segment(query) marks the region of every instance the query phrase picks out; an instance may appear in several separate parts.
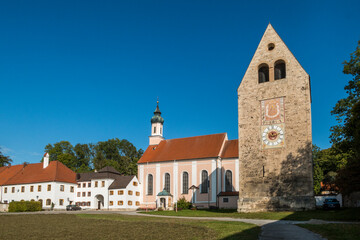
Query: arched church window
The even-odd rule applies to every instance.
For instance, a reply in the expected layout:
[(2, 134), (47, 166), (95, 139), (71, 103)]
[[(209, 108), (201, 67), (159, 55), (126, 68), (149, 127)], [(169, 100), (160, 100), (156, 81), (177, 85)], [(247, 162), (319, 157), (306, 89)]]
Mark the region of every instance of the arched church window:
[(150, 174), (148, 176), (148, 182), (147, 195), (153, 195), (153, 176), (154, 175)]
[(269, 68), (267, 64), (262, 64), (259, 66), (258, 73), (258, 82), (261, 83), (268, 82), (269, 80)]
[(208, 172), (205, 170), (203, 170), (201, 174), (201, 193), (208, 193), (209, 183), (208, 176)]
[(283, 60), (279, 60), (275, 62), (274, 73), (274, 79), (276, 80), (286, 78), (286, 66), (284, 61)]
[(188, 194), (189, 184), (189, 176), (187, 172), (183, 172), (183, 186), (182, 193), (184, 194)]
[(225, 174), (225, 191), (228, 192), (232, 192), (232, 172), (229, 170), (227, 170)]
[(170, 175), (171, 174), (167, 173), (165, 175), (164, 189), (169, 193), (170, 193)]

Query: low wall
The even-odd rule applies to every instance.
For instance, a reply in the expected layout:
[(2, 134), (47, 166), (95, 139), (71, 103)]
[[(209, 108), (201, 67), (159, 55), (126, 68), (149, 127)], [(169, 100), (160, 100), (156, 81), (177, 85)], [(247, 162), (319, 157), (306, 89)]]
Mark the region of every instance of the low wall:
[(8, 210), (8, 208), (9, 204), (1, 203), (0, 204), (0, 212), (7, 212)]
[(360, 191), (356, 192), (354, 192), (347, 196), (344, 196), (344, 206), (347, 207), (360, 207)]

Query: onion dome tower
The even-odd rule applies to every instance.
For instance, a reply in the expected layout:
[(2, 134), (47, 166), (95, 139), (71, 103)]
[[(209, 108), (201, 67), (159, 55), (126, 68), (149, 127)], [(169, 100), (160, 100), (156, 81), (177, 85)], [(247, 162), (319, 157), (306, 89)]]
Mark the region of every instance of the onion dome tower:
[(157, 101), (157, 106), (154, 112), (154, 116), (151, 119), (151, 134), (149, 138), (149, 145), (156, 145), (160, 143), (164, 138), (163, 137), (163, 126), (164, 120), (161, 116), (161, 112), (159, 108), (159, 101)]

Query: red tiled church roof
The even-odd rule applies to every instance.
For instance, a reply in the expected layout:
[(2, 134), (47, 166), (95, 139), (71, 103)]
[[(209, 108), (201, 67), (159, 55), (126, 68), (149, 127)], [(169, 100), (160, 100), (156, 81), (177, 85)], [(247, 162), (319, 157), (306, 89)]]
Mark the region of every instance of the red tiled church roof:
[(230, 140), (226, 141), (224, 148), (221, 155), (221, 158), (238, 158), (239, 154), (238, 149), (238, 141), (237, 139), (235, 140)]
[(6, 167), (2, 172), (0, 168), (0, 185), (10, 185), (23, 184), (45, 182), (50, 182), (55, 181), (59, 182), (76, 183), (76, 174), (62, 163), (58, 161), (51, 161), (47, 167), (43, 169), (43, 163), (39, 163), (22, 165), (18, 165)]
[[(222, 133), (220, 134), (216, 134), (200, 136), (184, 138), (165, 140), (161, 141), (158, 145), (152, 145), (148, 147), (142, 157), (138, 162), (139, 163), (171, 161), (177, 160), (196, 159), (216, 157), (220, 156), (220, 151), (226, 138), (226, 133)], [(236, 157), (239, 155), (234, 153), (237, 148), (237, 143), (230, 143), (225, 154), (226, 157)], [(232, 146), (236, 144), (236, 149)]]

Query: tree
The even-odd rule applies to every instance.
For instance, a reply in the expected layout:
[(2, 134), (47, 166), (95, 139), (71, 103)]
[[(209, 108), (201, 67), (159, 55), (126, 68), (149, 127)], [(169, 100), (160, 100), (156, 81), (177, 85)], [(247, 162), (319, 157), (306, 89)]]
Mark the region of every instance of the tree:
[(70, 142), (66, 141), (61, 141), (54, 144), (50, 144), (46, 145), (45, 150), (49, 155), (49, 160), (52, 161), (58, 160), (68, 167), (74, 171), (78, 170), (77, 169), (76, 165), (76, 159), (74, 149)]
[(343, 70), (344, 74), (352, 75), (352, 78), (344, 88), (347, 94), (347, 97), (338, 101), (331, 113), (336, 116), (338, 123), (337, 125), (331, 128), (331, 141), (334, 145), (332, 147), (337, 154), (343, 154), (346, 158), (346, 163), (337, 176), (336, 182), (342, 192), (346, 195), (354, 191), (360, 191), (360, 110), (360, 41), (358, 41), (358, 45), (355, 51), (350, 56), (350, 61), (344, 61), (344, 68)]
[(82, 172), (87, 172), (91, 171), (92, 167), (92, 162), (94, 155), (94, 148), (93, 144), (89, 143), (91, 144), (76, 144), (74, 148), (75, 155), (76, 157), (76, 161), (75, 166), (77, 170), (77, 172), (81, 173)]
[(50, 157), (50, 161), (58, 160), (74, 171), (79, 173), (92, 171), (94, 169), (98, 170), (106, 166), (111, 166), (118, 170), (121, 174), (133, 175), (137, 174), (137, 162), (143, 154), (143, 150), (141, 149), (137, 150), (133, 144), (126, 140), (120, 140), (116, 138), (101, 142), (96, 143), (98, 144), (76, 144), (75, 147), (68, 141), (61, 141), (54, 144), (49, 144), (45, 147), (45, 151), (49, 153)]
[(352, 117), (354, 112), (353, 108), (355, 104), (359, 102), (360, 98), (360, 41), (358, 41), (358, 45), (355, 51), (350, 56), (350, 61), (343, 61), (344, 68), (342, 73), (352, 75), (353, 79), (352, 78), (344, 88), (347, 94), (347, 97), (338, 101), (333, 109), (331, 113), (335, 115), (338, 125), (331, 127), (331, 136), (330, 136), (332, 143), (340, 145), (346, 150), (350, 147), (347, 144), (349, 139), (346, 133), (346, 128), (349, 122)]
[(125, 139), (121, 140), (116, 138), (114, 139), (110, 139), (106, 141), (97, 143), (94, 148), (95, 155), (93, 160), (93, 164), (95, 169), (100, 169), (106, 166), (111, 166), (123, 174), (129, 175), (133, 175), (137, 174), (137, 162), (143, 154), (143, 150), (141, 149), (137, 150), (135, 146), (131, 143)]
[(1, 151), (1, 147), (0, 150), (0, 167), (7, 166), (7, 165), (11, 165), (12, 159), (11, 161), (10, 157), (3, 155)]

